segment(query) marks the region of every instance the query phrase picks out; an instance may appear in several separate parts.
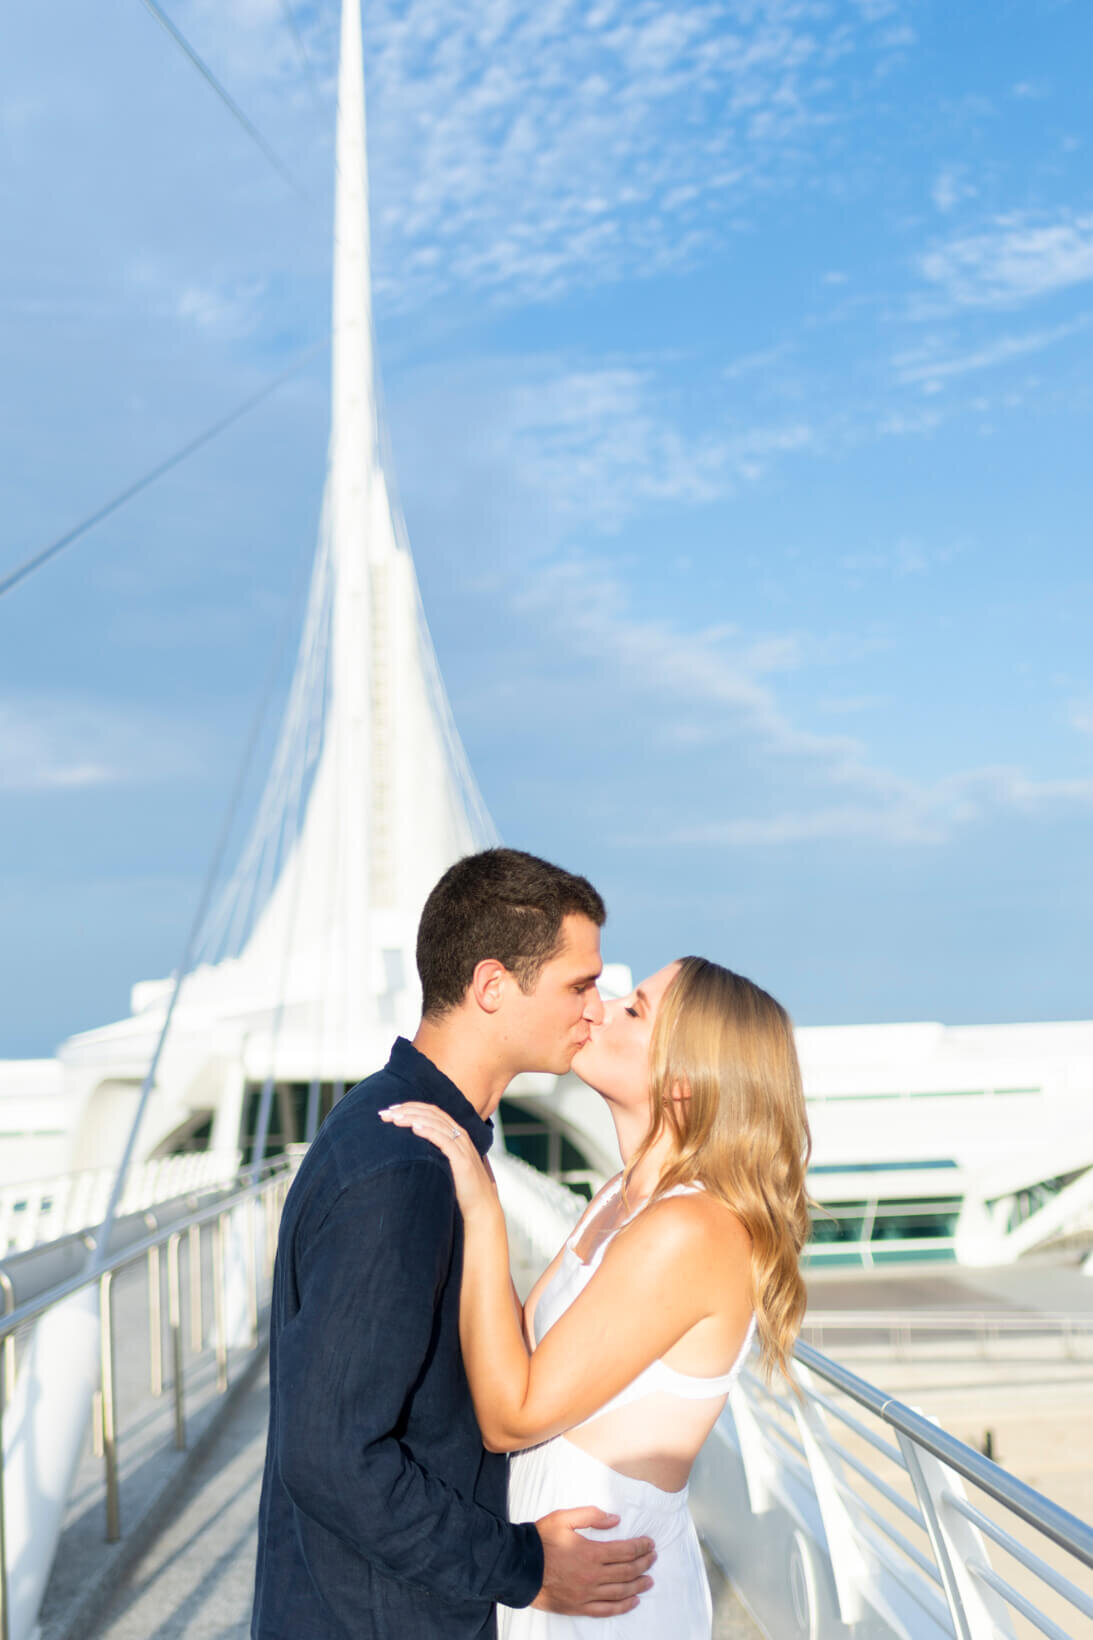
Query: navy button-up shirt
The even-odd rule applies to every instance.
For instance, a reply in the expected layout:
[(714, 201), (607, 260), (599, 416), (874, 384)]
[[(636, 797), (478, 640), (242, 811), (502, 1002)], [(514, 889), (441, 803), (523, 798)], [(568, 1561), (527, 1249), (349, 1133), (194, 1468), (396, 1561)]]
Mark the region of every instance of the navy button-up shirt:
[(448, 1162), (428, 1141), (378, 1118), (380, 1108), (414, 1098), (436, 1104), (467, 1130), (482, 1155), (493, 1133), (452, 1082), (401, 1037), (386, 1068), (359, 1084), (334, 1109), (307, 1153), (287, 1197), (280, 1232), (272, 1296), (270, 1356), (270, 1423), (260, 1509), (253, 1640), (474, 1640), (495, 1634), (494, 1603), (526, 1606), (540, 1590), (543, 1573), (542, 1545), (534, 1525), (511, 1525), (506, 1518), (507, 1459), (483, 1449), (460, 1353), (458, 1319), (463, 1233)]

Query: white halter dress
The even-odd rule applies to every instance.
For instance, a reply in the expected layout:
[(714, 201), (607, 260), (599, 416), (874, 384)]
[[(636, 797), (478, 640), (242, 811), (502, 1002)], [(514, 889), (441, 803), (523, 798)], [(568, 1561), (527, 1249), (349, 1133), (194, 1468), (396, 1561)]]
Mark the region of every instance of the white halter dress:
[[(607, 1530), (587, 1529), (585, 1535), (598, 1539), (654, 1538), (658, 1555), (649, 1575), (655, 1580), (633, 1611), (613, 1618), (573, 1617), (524, 1608), (498, 1607), (498, 1640), (693, 1640), (710, 1640), (712, 1620), (710, 1594), (695, 1529), (687, 1505), (687, 1486), (673, 1493), (615, 1470), (561, 1435), (515, 1455), (510, 1464), (509, 1511), (512, 1522), (534, 1521), (555, 1510), (590, 1505), (620, 1516), (619, 1526)], [(647, 1441), (650, 1418), (655, 1417), (662, 1428), (670, 1423), (674, 1403), (724, 1401), (753, 1341), (754, 1316), (737, 1358), (728, 1373), (707, 1379), (684, 1374), (656, 1360), (580, 1428), (624, 1407), (635, 1406), (636, 1426)], [(565, 1245), (561, 1265), (540, 1296), (531, 1322), (536, 1345), (590, 1282), (610, 1241), (634, 1214), (603, 1239), (587, 1263), (578, 1258), (575, 1247), (587, 1221), (583, 1219)], [(688, 1193), (700, 1187), (681, 1186), (667, 1195)]]

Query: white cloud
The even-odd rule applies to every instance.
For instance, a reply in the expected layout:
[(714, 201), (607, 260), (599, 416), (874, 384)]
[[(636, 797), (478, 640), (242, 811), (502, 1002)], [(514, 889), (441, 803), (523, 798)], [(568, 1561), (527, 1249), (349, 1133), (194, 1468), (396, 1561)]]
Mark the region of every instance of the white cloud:
[(1069, 703), (1068, 714), (1068, 720), (1071, 727), (1079, 733), (1093, 736), (1093, 699), (1074, 699)]
[(510, 446), (509, 457), (530, 484), (549, 496), (555, 509), (611, 530), (649, 501), (701, 506), (731, 494), (742, 484), (759, 481), (779, 458), (815, 447), (815, 429), (801, 420), (687, 435), (662, 407), (656, 378), (651, 370), (609, 365), (568, 371), (549, 366), (534, 373), (510, 398), (504, 437)]
[[(729, 8), (702, 0), (518, 0), (375, 0), (364, 12), (378, 291), (388, 304), (408, 305), (421, 293), (456, 284), (543, 297), (568, 287), (691, 264), (738, 222), (740, 208), (813, 167), (833, 130), (855, 117), (838, 101), (834, 66), (850, 56), (874, 67), (907, 45), (893, 25), (906, 8), (901, 4), (831, 8), (795, 0), (756, 0)], [(306, 77), (280, 4), (267, 0), (198, 0), (194, 22), (220, 62), (257, 89), (300, 90)], [(308, 53), (328, 87), (333, 77), (337, 38), (335, 6), (297, 11)]]
[[(783, 845), (823, 839), (876, 840), (897, 846), (943, 844), (961, 829), (1003, 812), (1035, 816), (1072, 810), (1093, 811), (1093, 779), (1035, 779), (1020, 769), (1002, 766), (966, 770), (933, 781), (910, 778), (871, 761), (861, 741), (846, 735), (820, 734), (798, 727), (780, 704), (766, 674), (845, 657), (846, 644), (792, 635), (751, 640), (730, 625), (689, 631), (659, 616), (635, 614), (623, 577), (595, 561), (573, 557), (538, 574), (520, 602), (558, 651), (596, 657), (646, 735), (747, 771), (746, 781), (718, 789), (722, 809), (748, 799), (741, 794), (766, 791), (766, 813), (694, 814), (664, 840), (678, 844), (736, 847)], [(801, 794), (788, 804), (778, 799), (785, 794)]]
[(925, 573), (934, 563), (943, 562), (952, 554), (944, 552), (929, 553), (913, 540), (902, 539), (891, 548), (842, 555), (839, 560), (839, 567), (855, 576), (877, 572), (900, 579)]
[(968, 182), (963, 168), (958, 166), (946, 166), (938, 173), (931, 190), (931, 197), (936, 208), (943, 214), (950, 214), (963, 200), (975, 197), (977, 189)]
[(779, 846), (818, 840), (856, 841), (869, 840), (898, 845), (939, 845), (949, 840), (957, 831), (998, 812), (1011, 811), (1031, 816), (1071, 809), (1093, 812), (1093, 780), (1034, 780), (1015, 768), (987, 768), (956, 774), (931, 784), (893, 778), (871, 801), (841, 803), (780, 812), (765, 816), (720, 820), (677, 829), (670, 841), (683, 845), (710, 845), (734, 847)]
[(125, 284), (134, 299), (148, 306), (160, 317), (193, 325), (198, 329), (225, 338), (239, 338), (253, 334), (261, 323), (267, 286), (264, 280), (223, 280), (193, 279), (146, 256), (130, 264), (125, 274)]
[(1073, 321), (1047, 329), (1024, 334), (1002, 336), (970, 352), (947, 356), (928, 347), (913, 350), (897, 355), (893, 361), (898, 379), (905, 384), (922, 384), (926, 389), (935, 388), (947, 380), (998, 366), (1043, 350), (1087, 327), (1090, 321), (1086, 315)]
[(1070, 211), (1053, 221), (1037, 220), (1019, 212), (997, 217), (991, 226), (979, 232), (960, 236), (926, 253), (919, 261), (922, 275), (951, 301), (960, 306), (1012, 306), (1093, 279), (1093, 214)]
[(177, 724), (160, 721), (138, 708), (129, 709), (59, 697), (14, 698), (0, 699), (0, 791), (16, 793), (73, 791), (120, 784), (139, 784), (193, 773), (197, 764), (192, 735)]

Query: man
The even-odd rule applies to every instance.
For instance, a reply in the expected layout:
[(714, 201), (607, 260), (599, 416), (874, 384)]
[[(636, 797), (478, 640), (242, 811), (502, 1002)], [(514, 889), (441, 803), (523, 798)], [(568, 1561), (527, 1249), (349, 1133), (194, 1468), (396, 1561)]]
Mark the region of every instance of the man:
[(359, 1084), (332, 1112), (301, 1165), (285, 1204), (274, 1276), (270, 1355), (271, 1411), (260, 1515), (253, 1640), (482, 1640), (495, 1633), (494, 1603), (602, 1617), (629, 1610), (649, 1583), (650, 1541), (590, 1542), (576, 1528), (615, 1525), (616, 1519), (593, 1509), (558, 1511), (533, 1524), (510, 1525), (506, 1517), (506, 1459), (482, 1447), (459, 1351), (458, 1316), (463, 1233), (448, 1164), (428, 1142), (378, 1119), (380, 1108), (418, 1098), (440, 1106), (484, 1154), (492, 1140), (491, 1116), (512, 1076), (527, 1069), (563, 1073), (603, 1012), (597, 990), (604, 903), (588, 881), (517, 850), (496, 849), (458, 861), (437, 884), (423, 910), (416, 947), (424, 1014), (413, 1044), (399, 1038), (386, 1068)]

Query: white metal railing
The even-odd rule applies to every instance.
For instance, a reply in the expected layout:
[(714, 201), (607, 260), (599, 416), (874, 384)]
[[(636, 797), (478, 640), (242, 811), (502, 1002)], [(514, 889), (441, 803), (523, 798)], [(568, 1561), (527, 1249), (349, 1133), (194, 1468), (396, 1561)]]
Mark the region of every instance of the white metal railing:
[(822, 1350), (826, 1334), (870, 1336), (887, 1335), (889, 1347), (898, 1355), (909, 1356), (913, 1345), (928, 1337), (948, 1339), (971, 1338), (979, 1354), (986, 1357), (999, 1350), (1004, 1341), (1048, 1341), (1059, 1344), (1064, 1354), (1073, 1359), (1093, 1358), (1093, 1316), (1057, 1312), (878, 1310), (853, 1311), (816, 1311), (807, 1315), (801, 1332), (806, 1341)]
[[(102, 1221), (114, 1182), (114, 1169), (101, 1168), (0, 1186), (0, 1258), (14, 1251), (22, 1251), (72, 1232), (81, 1231)], [(236, 1175), (240, 1161), (239, 1153), (193, 1152), (146, 1162), (131, 1170), (119, 1211), (124, 1214), (142, 1211), (161, 1202), (230, 1180)]]
[[(1076, 1640), (1093, 1614), (1093, 1529), (933, 1423), (806, 1344), (798, 1344), (794, 1373), (799, 1399), (786, 1387), (768, 1385), (747, 1366), (733, 1390), (709, 1451), (700, 1461), (700, 1515), (713, 1548), (770, 1635), (799, 1633), (820, 1640), (852, 1626), (855, 1638), (909, 1636), (924, 1640), (1003, 1640), (1014, 1635), (1013, 1613), (1051, 1640)], [(789, 1577), (765, 1580), (761, 1568), (780, 1557)], [(1003, 1552), (1003, 1570), (992, 1564), (988, 1544)], [(968, 1499), (966, 1481), (983, 1494), (982, 1505)]]
[[(240, 1341), (248, 1349), (257, 1348), (260, 1312), (272, 1275), (280, 1214), (292, 1175), (293, 1157), (265, 1164), (256, 1176), (239, 1175), (237, 1188), (200, 1203), (106, 1258), (97, 1268), (61, 1282), (0, 1315), (0, 1530), (0, 1640), (13, 1640), (5, 1522), (10, 1524), (12, 1500), (5, 1502), (4, 1417), (19, 1389), (22, 1363), (16, 1364), (15, 1335), (48, 1317), (59, 1315), (70, 1301), (96, 1291), (99, 1322), (99, 1373), (91, 1414), (95, 1449), (103, 1464), (106, 1542), (114, 1542), (121, 1536), (115, 1322), (113, 1292), (117, 1276), (132, 1265), (143, 1263), (147, 1272), (149, 1393), (158, 1397), (169, 1384), (173, 1402), (173, 1445), (181, 1450), (187, 1445), (182, 1320), (188, 1312), (190, 1358), (212, 1351), (218, 1392), (228, 1388), (229, 1347)], [(212, 1328), (204, 1321), (203, 1235), (212, 1234)], [(165, 1371), (160, 1259), (166, 1254), (167, 1318), (167, 1362)], [(186, 1278), (183, 1282), (182, 1249), (186, 1249)]]

